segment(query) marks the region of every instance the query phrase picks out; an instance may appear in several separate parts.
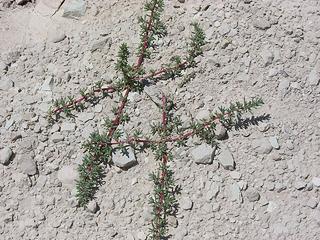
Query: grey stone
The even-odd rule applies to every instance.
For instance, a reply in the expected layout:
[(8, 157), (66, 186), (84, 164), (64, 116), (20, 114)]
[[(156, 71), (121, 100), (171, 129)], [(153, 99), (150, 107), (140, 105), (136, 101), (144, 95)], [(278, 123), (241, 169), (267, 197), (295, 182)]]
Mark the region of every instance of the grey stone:
[(238, 185), (238, 184), (235, 183), (229, 186), (229, 192), (231, 201), (238, 202), (238, 203), (242, 203), (243, 201), (242, 194), (240, 189)]
[(83, 112), (79, 114), (78, 113), (78, 117), (77, 119), (82, 122), (84, 123), (90, 121), (88, 120), (92, 120), (94, 117), (94, 113), (90, 113)]
[(226, 139), (227, 135), (227, 129), (221, 124), (217, 124), (215, 131), (216, 138), (219, 140), (221, 140)]
[(34, 158), (35, 156), (32, 150), (31, 152), (27, 152), (23, 154), (20, 154), (18, 160), (19, 167), (22, 172), (30, 176), (35, 175), (37, 172), (37, 166)]
[(231, 152), (227, 146), (223, 145), (222, 145), (219, 150), (219, 153), (217, 157), (218, 160), (223, 167), (228, 170), (234, 170), (235, 166), (235, 164), (233, 156)]
[(281, 97), (283, 97), (288, 93), (290, 85), (290, 80), (288, 79), (283, 79), (281, 80), (280, 81), (280, 82), (278, 86), (278, 91)]
[(196, 147), (191, 151), (191, 155), (195, 162), (199, 164), (211, 164), (213, 161), (213, 156), (216, 150), (216, 146), (212, 147), (209, 145), (204, 143)]
[(263, 18), (255, 18), (252, 23), (255, 28), (262, 30), (266, 30), (271, 27), (271, 24), (267, 19)]
[(280, 149), (280, 147), (276, 136), (271, 136), (270, 138), (269, 136), (269, 141), (271, 145), (274, 149)]
[(314, 177), (312, 180), (312, 184), (316, 187), (320, 187), (320, 177)]
[(13, 151), (8, 147), (6, 147), (0, 150), (0, 163), (4, 165), (8, 165), (13, 155)]
[(87, 208), (86, 208), (88, 212), (95, 214), (99, 209), (99, 207), (96, 201), (95, 200), (91, 200), (87, 205)]
[(310, 86), (317, 86), (319, 84), (320, 80), (320, 75), (316, 68), (314, 68), (310, 73), (307, 80), (307, 84)]
[(259, 200), (260, 199), (260, 195), (256, 190), (252, 189), (246, 191), (246, 196), (250, 203), (251, 202), (255, 202)]
[(14, 82), (12, 80), (5, 76), (0, 76), (0, 90), (5, 91), (7, 91), (13, 87), (14, 87)]
[(84, 16), (86, 11), (87, 5), (85, 0), (66, 0), (66, 2), (64, 6), (64, 11), (62, 17), (75, 19), (79, 19), (80, 17)]
[(188, 197), (185, 197), (181, 199), (180, 202), (180, 207), (184, 210), (191, 210), (193, 206), (193, 204), (192, 200)]
[(268, 140), (267, 138), (259, 138), (261, 139), (256, 139), (252, 142), (252, 146), (256, 153), (263, 154), (269, 154), (272, 150), (272, 146)]
[(122, 153), (121, 151), (117, 150), (112, 156), (112, 160), (114, 164), (118, 167), (123, 168), (129, 168), (135, 165), (137, 162), (134, 152), (133, 148), (131, 147), (127, 147), (126, 152)]
[(58, 171), (57, 176), (58, 180), (61, 182), (64, 187), (72, 189), (75, 185), (79, 177), (79, 174), (77, 170), (76, 166), (70, 165), (66, 166), (64, 166)]

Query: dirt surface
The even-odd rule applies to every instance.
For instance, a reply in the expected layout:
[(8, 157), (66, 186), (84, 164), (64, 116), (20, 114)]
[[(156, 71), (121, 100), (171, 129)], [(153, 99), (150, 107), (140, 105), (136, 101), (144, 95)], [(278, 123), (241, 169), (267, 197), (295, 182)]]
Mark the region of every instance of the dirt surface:
[[(196, 164), (190, 153), (198, 140), (188, 141), (188, 146), (174, 150), (174, 160), (171, 165), (175, 171), (175, 178), (183, 191), (178, 197), (180, 208), (177, 217), (169, 219), (171, 239), (195, 240), (200, 239), (231, 239), (318, 240), (320, 235), (320, 76), (320, 2), (316, 0), (222, 0), (215, 1), (205, 0), (166, 1), (164, 20), (168, 28), (168, 36), (159, 41), (151, 66), (158, 68), (174, 54), (185, 54), (186, 45), (191, 29), (190, 23), (197, 20), (208, 35), (205, 51), (194, 71), (196, 76), (182, 88), (177, 87), (183, 78), (158, 82), (145, 88), (148, 95), (155, 96), (162, 91), (174, 95), (178, 105), (178, 112), (186, 122), (192, 117), (202, 116), (220, 106), (226, 106), (229, 102), (257, 96), (262, 97), (266, 105), (254, 112), (254, 116), (264, 116), (258, 125), (249, 124), (248, 128), (229, 131), (227, 139), (220, 141), (221, 146), (229, 151), (236, 166), (233, 171), (224, 169), (216, 158), (210, 165)], [(71, 1), (55, 0), (42, 0), (18, 4), (23, 1), (1, 0), (0, 6), (0, 239), (118, 239), (124, 240), (147, 239), (151, 215), (148, 199), (152, 190), (149, 175), (156, 165), (152, 153), (137, 154), (138, 164), (126, 171), (113, 167), (107, 168), (105, 182), (87, 211), (77, 207), (75, 192), (76, 169), (83, 156), (81, 145), (95, 129), (102, 129), (103, 117), (112, 115), (113, 100), (107, 99), (77, 115), (74, 119), (64, 119), (50, 127), (45, 118), (52, 100), (68, 95), (76, 95), (81, 88), (87, 87), (100, 80), (110, 83), (116, 75), (114, 67), (118, 49), (121, 43), (126, 42), (134, 54), (139, 42), (139, 26), (137, 17), (142, 15), (143, 0), (101, 0), (87, 2), (84, 16), (66, 17), (66, 6)], [(127, 131), (138, 125), (147, 126), (153, 121), (158, 121), (161, 115), (144, 94), (131, 94), (128, 112), (133, 117)]]

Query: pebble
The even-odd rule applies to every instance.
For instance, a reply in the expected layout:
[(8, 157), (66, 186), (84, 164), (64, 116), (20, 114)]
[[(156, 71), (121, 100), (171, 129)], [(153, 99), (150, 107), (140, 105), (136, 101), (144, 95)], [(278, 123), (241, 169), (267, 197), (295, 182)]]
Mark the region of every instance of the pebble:
[(204, 143), (198, 146), (191, 150), (191, 155), (196, 164), (211, 164), (213, 161), (213, 157), (217, 148), (216, 146), (212, 147), (209, 145)]
[(88, 212), (95, 214), (99, 209), (99, 207), (96, 201), (95, 200), (91, 200), (87, 205), (86, 209), (87, 209)]
[(120, 150), (117, 150), (112, 156), (112, 160), (115, 165), (120, 168), (129, 168), (137, 164), (137, 161), (135, 156), (134, 151), (132, 147), (128, 147), (127, 150), (127, 152), (123, 154)]
[(85, 123), (94, 118), (94, 113), (89, 113), (83, 112), (79, 114), (78, 113), (78, 117), (77, 119), (81, 122)]
[(241, 173), (236, 171), (232, 171), (229, 173), (231, 178), (235, 180), (240, 180), (241, 176)]
[(223, 145), (222, 145), (219, 150), (220, 153), (218, 154), (217, 158), (220, 163), (225, 169), (230, 170), (234, 170), (235, 166), (235, 164), (233, 156), (231, 152), (227, 146)]
[(7, 77), (1, 76), (0, 79), (0, 90), (4, 91), (8, 91), (9, 90), (13, 87), (14, 87), (14, 82), (10, 79)]
[(209, 111), (204, 109), (204, 110), (199, 111), (195, 118), (198, 120), (208, 119), (210, 117), (210, 113)]
[(255, 139), (252, 143), (252, 147), (256, 153), (263, 154), (269, 154), (272, 150), (273, 147), (272, 146), (267, 138), (261, 138), (259, 139)]
[(20, 170), (24, 173), (30, 176), (35, 175), (37, 172), (37, 167), (36, 163), (34, 159), (35, 156), (33, 152), (31, 151), (32, 152), (27, 152), (23, 154), (20, 154), (18, 158), (18, 162)]
[(62, 15), (62, 17), (75, 19), (79, 19), (82, 16), (84, 16), (86, 11), (87, 5), (85, 0), (72, 0), (67, 2), (64, 5), (64, 11)]
[(50, 77), (47, 77), (42, 85), (40, 90), (42, 91), (49, 92), (47, 91), (52, 91), (54, 81), (53, 76), (48, 76)]
[(305, 182), (301, 181), (297, 181), (295, 184), (295, 188), (298, 190), (303, 190), (306, 186), (307, 184)]
[(315, 209), (318, 205), (318, 200), (316, 198), (312, 197), (313, 198), (309, 198), (305, 204), (305, 206), (310, 207), (308, 208)]
[(318, 72), (316, 68), (314, 68), (310, 73), (307, 79), (307, 84), (310, 86), (317, 86), (319, 84), (320, 80), (320, 75), (319, 70)]
[(316, 187), (320, 187), (320, 177), (313, 177), (312, 182), (312, 184)]
[(270, 28), (271, 26), (270, 22), (264, 18), (256, 18), (252, 21), (254, 22), (252, 23), (255, 28), (262, 30), (266, 30)]
[(64, 140), (64, 136), (60, 133), (58, 132), (56, 132), (51, 135), (51, 139), (53, 143), (57, 143), (62, 141)]
[(179, 201), (180, 207), (184, 210), (191, 210), (193, 206), (193, 202), (192, 201), (189, 197), (185, 197), (183, 198)]
[(273, 148), (278, 150), (279, 148), (280, 150), (280, 145), (279, 144), (276, 136), (271, 136), (270, 138), (269, 136), (269, 141), (271, 145)]
[(290, 80), (286, 79), (282, 79), (279, 84), (278, 87), (278, 91), (281, 97), (283, 97), (288, 93), (290, 85)]
[(58, 171), (57, 176), (58, 180), (61, 182), (64, 187), (72, 189), (75, 185), (77, 180), (78, 180), (79, 176), (76, 166), (70, 165), (66, 165), (68, 166), (64, 166)]
[(221, 124), (217, 124), (215, 131), (216, 138), (219, 140), (223, 140), (227, 138), (227, 129)]
[(10, 149), (12, 148), (6, 147), (0, 150), (0, 163), (4, 165), (8, 165), (9, 164), (11, 159), (13, 155), (13, 151)]
[(54, 43), (58, 43), (62, 41), (66, 38), (66, 35), (65, 34), (60, 32), (56, 32), (56, 33), (52, 35), (50, 40)]
[(217, 197), (220, 191), (220, 186), (217, 184), (213, 183), (210, 187), (209, 191), (208, 189), (205, 195), (206, 196), (206, 200), (208, 201), (212, 200), (212, 199)]
[(67, 122), (63, 122), (61, 125), (61, 129), (60, 129), (63, 133), (63, 131), (70, 132), (74, 132), (76, 128), (76, 124), (74, 123)]
[(259, 200), (260, 199), (260, 195), (256, 190), (252, 189), (248, 190), (247, 189), (245, 196), (246, 194), (246, 196), (250, 203), (251, 202), (255, 202)]
[(267, 212), (271, 212), (270, 213), (275, 211), (278, 207), (278, 204), (277, 203), (273, 201), (269, 201), (267, 208)]
[(231, 201), (238, 202), (238, 203), (242, 203), (243, 201), (243, 199), (241, 191), (237, 183), (235, 183), (231, 185), (230, 184), (229, 189), (230, 197)]
[(264, 67), (268, 66), (268, 65), (272, 64), (274, 58), (274, 54), (273, 54), (272, 50), (269, 49), (269, 47), (265, 47), (261, 49), (260, 55), (262, 59)]
[(93, 52), (98, 51), (96, 50), (101, 50), (107, 45), (108, 39), (102, 39), (95, 41), (92, 45), (90, 51)]

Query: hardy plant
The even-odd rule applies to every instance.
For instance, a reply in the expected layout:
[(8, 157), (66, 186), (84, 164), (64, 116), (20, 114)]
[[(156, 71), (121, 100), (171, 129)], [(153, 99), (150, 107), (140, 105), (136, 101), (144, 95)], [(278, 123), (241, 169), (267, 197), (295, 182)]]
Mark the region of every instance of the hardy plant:
[(181, 75), (184, 69), (197, 67), (196, 58), (202, 54), (205, 43), (205, 34), (198, 23), (191, 23), (193, 30), (191, 38), (188, 43), (188, 48), (184, 57), (178, 56), (172, 57), (170, 62), (158, 70), (147, 71), (145, 67), (146, 60), (152, 58), (152, 50), (155, 46), (155, 42), (166, 35), (166, 29), (164, 24), (161, 20), (161, 16), (164, 6), (163, 0), (149, 0), (145, 5), (145, 16), (139, 18), (140, 30), (140, 43), (138, 47), (137, 60), (135, 64), (129, 62), (130, 52), (126, 43), (122, 44), (118, 52), (118, 59), (115, 67), (120, 76), (115, 84), (105, 87), (101, 81), (97, 83), (90, 89), (85, 89), (80, 91), (81, 96), (77, 99), (70, 97), (64, 98), (54, 101), (53, 105), (49, 111), (48, 118), (50, 122), (57, 121), (61, 116), (74, 117), (77, 111), (82, 111), (87, 107), (103, 98), (116, 95), (120, 102), (117, 108), (113, 108), (114, 118), (112, 119), (106, 117), (104, 123), (104, 131), (94, 131), (83, 144), (83, 148), (86, 154), (78, 168), (79, 172), (79, 179), (77, 183), (77, 195), (79, 206), (85, 207), (94, 196), (99, 187), (103, 182), (105, 166), (113, 164), (112, 157), (115, 151), (127, 152), (128, 147), (139, 148), (150, 148), (153, 153), (158, 164), (158, 168), (150, 175), (154, 188), (150, 201), (153, 212), (153, 218), (150, 224), (150, 239), (165, 239), (168, 235), (168, 216), (176, 214), (178, 205), (175, 195), (177, 191), (173, 176), (174, 172), (167, 163), (173, 160), (172, 148), (179, 146), (184, 146), (189, 138), (196, 136), (201, 140), (211, 145), (216, 145), (216, 139), (215, 130), (218, 123), (230, 128), (234, 125), (241, 114), (252, 110), (263, 104), (261, 98), (253, 98), (247, 101), (232, 103), (226, 108), (222, 107), (217, 111), (212, 113), (208, 119), (199, 121), (192, 120), (188, 128), (175, 113), (176, 104), (167, 94), (163, 94), (159, 99), (151, 99), (161, 112), (162, 117), (158, 124), (151, 124), (151, 137), (144, 136), (141, 130), (136, 129), (133, 135), (124, 137), (124, 132), (119, 128), (130, 121), (130, 117), (125, 110), (128, 105), (128, 97), (130, 92), (144, 93), (145, 80), (155, 80), (166, 78), (173, 78)]

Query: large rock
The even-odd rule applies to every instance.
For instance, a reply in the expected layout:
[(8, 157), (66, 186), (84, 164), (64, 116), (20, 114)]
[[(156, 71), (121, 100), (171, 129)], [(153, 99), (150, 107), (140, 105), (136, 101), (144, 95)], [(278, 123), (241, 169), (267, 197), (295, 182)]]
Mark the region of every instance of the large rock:
[(213, 157), (216, 150), (216, 145), (215, 147), (211, 147), (210, 145), (204, 143), (194, 148), (191, 152), (192, 157), (196, 163), (201, 164), (211, 164), (213, 161)]
[(6, 147), (0, 150), (0, 163), (4, 165), (8, 165), (13, 154), (12, 150), (8, 147)]
[(220, 150), (220, 152), (218, 156), (217, 157), (218, 160), (223, 167), (228, 170), (234, 170), (235, 166), (235, 164), (233, 156), (231, 152), (227, 146), (223, 145), (221, 145)]
[(75, 19), (79, 19), (80, 17), (85, 15), (87, 4), (86, 6), (86, 1), (82, 0), (66, 0), (64, 7), (63, 17)]
[(113, 163), (117, 166), (121, 168), (129, 168), (135, 165), (137, 162), (134, 152), (133, 148), (132, 147), (128, 147), (125, 153), (119, 150), (116, 151), (112, 156)]

